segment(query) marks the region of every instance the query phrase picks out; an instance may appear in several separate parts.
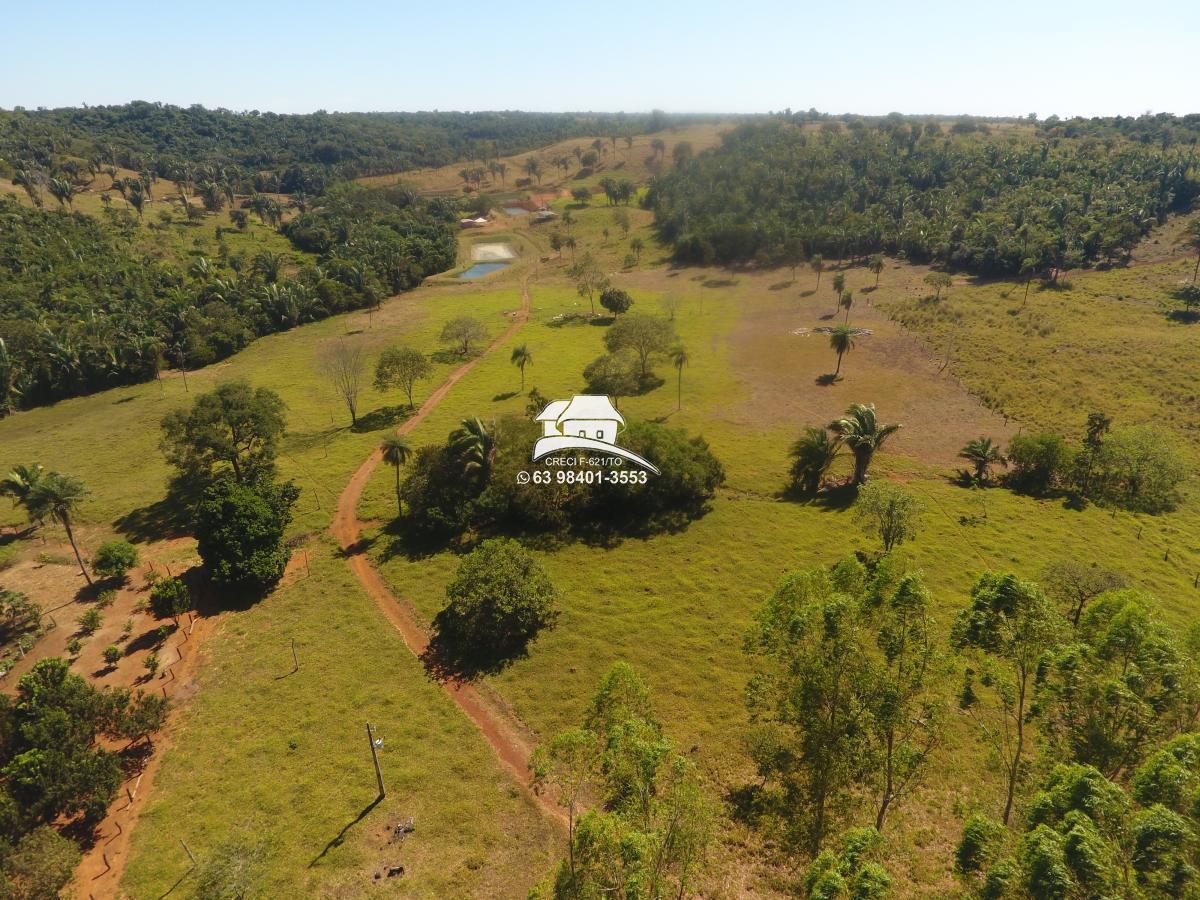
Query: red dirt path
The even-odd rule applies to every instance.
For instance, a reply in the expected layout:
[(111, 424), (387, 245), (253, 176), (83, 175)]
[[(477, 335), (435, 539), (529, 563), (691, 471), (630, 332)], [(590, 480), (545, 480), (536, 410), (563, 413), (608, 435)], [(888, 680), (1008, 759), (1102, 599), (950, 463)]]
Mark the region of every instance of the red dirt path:
[[(426, 627), (420, 615), (410, 603), (394, 595), (359, 545), (362, 525), (357, 516), (357, 508), (363, 491), (377, 465), (381, 462), (382, 454), (377, 448), (358, 468), (340, 495), (331, 528), (332, 534), (347, 553), (347, 562), (352, 572), (388, 620), (401, 635), (410, 651), (418, 658), (429, 643)], [(469, 683), (449, 681), (442, 684), (446, 693), (480, 730), (500, 762), (528, 789), (531, 780), (529, 765), (532, 747), (523, 724), (495, 698)], [(483, 353), (459, 367), (428, 397), (416, 413), (396, 430), (404, 436), (417, 427), (441, 402), (453, 386), (516, 333), (527, 320), (530, 306), (529, 275), (522, 280), (522, 309), (508, 329), (491, 343)], [(556, 820), (565, 822), (564, 813), (546, 793), (535, 793), (535, 797), (540, 806)]]

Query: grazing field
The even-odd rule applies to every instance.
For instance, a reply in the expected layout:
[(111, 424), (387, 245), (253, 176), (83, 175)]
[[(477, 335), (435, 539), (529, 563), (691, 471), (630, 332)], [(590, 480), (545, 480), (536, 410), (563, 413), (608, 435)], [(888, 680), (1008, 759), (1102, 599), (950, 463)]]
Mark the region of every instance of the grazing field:
[[(256, 896), (356, 896), (394, 859), (407, 866), (403, 878), (381, 880), (380, 891), (417, 896), (520, 896), (562, 856), (562, 836), (490, 754), (484, 740), (424, 673), (347, 570), (326, 534), (335, 499), (353, 470), (406, 415), (402, 397), (366, 389), (357, 430), (316, 367), (321, 348), (338, 339), (362, 340), (370, 357), (399, 342), (436, 354), (443, 323), (469, 313), (495, 337), (512, 323), (528, 278), (531, 316), (517, 334), (481, 361), (408, 436), (415, 447), (442, 442), (463, 419), (523, 415), (532, 387), (551, 400), (583, 391), (582, 369), (602, 352), (607, 318), (592, 319), (566, 270), (587, 251), (642, 312), (674, 308), (674, 326), (690, 357), (678, 380), (665, 358), (654, 363), (663, 385), (619, 402), (625, 417), (666, 423), (705, 436), (729, 476), (706, 514), (678, 532), (611, 543), (530, 542), (562, 596), (560, 620), (523, 657), (486, 683), (539, 738), (579, 722), (599, 677), (617, 660), (630, 661), (646, 681), (666, 731), (697, 764), (710, 794), (722, 802), (721, 845), (704, 877), (709, 896), (786, 895), (795, 891), (795, 864), (734, 816), (733, 797), (756, 778), (743, 743), (750, 664), (741, 646), (753, 613), (784, 575), (877, 547), (837, 498), (800, 502), (784, 498), (789, 446), (805, 425), (825, 425), (853, 402), (875, 403), (882, 420), (905, 426), (875, 459), (873, 477), (903, 483), (926, 505), (915, 539), (898, 554), (926, 576), (940, 647), (978, 574), (994, 568), (1036, 580), (1047, 564), (1064, 559), (1104, 560), (1158, 599), (1172, 623), (1190, 623), (1200, 595), (1200, 503), (1192, 479), (1179, 510), (1154, 517), (959, 485), (959, 448), (984, 434), (1003, 442), (1023, 431), (1050, 426), (1078, 440), (1088, 412), (1100, 408), (1120, 422), (1160, 421), (1195, 451), (1196, 395), (1180, 373), (1196, 369), (1194, 327), (1172, 322), (1161, 299), (1190, 265), (1167, 257), (1123, 270), (1070, 273), (1070, 286), (1029, 292), (1019, 282), (956, 282), (939, 301), (929, 302), (925, 268), (890, 261), (878, 277), (859, 266), (842, 272), (856, 299), (847, 318), (837, 307), (828, 269), (820, 280), (809, 270), (670, 268), (654, 241), (648, 212), (623, 206), (630, 228), (601, 199), (582, 204), (561, 197), (553, 205), (574, 222), (535, 226), (518, 218), (460, 242), (461, 269), (476, 238), (517, 247), (519, 258), (475, 285), (446, 272), (371, 314), (361, 311), (266, 337), (222, 364), (153, 383), (63, 402), (0, 420), (0, 471), (33, 459), (83, 478), (94, 494), (80, 511), (85, 549), (117, 531), (143, 541), (172, 535), (178, 527), (161, 504), (168, 470), (157, 448), (161, 416), (221, 381), (241, 377), (279, 392), (288, 405), (288, 429), (278, 466), (303, 489), (292, 531), (306, 558), (265, 601), (217, 613), (191, 700), (182, 709), (133, 842), (122, 886), (129, 897), (159, 896), (188, 872), (182, 838), (202, 863), (226, 859), (249, 866)], [(953, 852), (967, 814), (999, 811), (1004, 785), (965, 717), (955, 714), (930, 773), (888, 822), (889, 868), (900, 896), (954, 895)], [(394, 590), (429, 620), (440, 610), (460, 557), (453, 551), (414, 552), (393, 537), (395, 472), (380, 465), (359, 509), (371, 555)], [(844, 319), (866, 331), (843, 362), (841, 381), (821, 383), (837, 362), (824, 329)], [(363, 725), (369, 720), (382, 738), (388, 798), (377, 806)], [(429, 395), (459, 361), (442, 352), (415, 399)], [(532, 353), (524, 395), (510, 353), (520, 343)], [(386, 843), (392, 826), (411, 815), (417, 827), (401, 848)], [(419, 173), (424, 190), (452, 190), (452, 172)], [(575, 237), (575, 249), (549, 249), (554, 228)], [(20, 540), (0, 549), (27, 560), (38, 547)], [(949, 686), (961, 676), (945, 663), (938, 675)], [(289, 675), (293, 639), (301, 668)], [(867, 824), (866, 806), (850, 819)], [(631, 265), (635, 239), (645, 248)]]

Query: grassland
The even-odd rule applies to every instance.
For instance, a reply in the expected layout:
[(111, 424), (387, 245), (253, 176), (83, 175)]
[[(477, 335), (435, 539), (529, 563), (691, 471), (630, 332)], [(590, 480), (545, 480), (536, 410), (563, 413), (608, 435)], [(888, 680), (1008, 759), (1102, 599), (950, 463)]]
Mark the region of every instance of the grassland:
[[(1167, 320), (1158, 298), (1183, 272), (1179, 261), (1073, 276), (1070, 289), (1032, 293), (1023, 311), (1018, 285), (962, 283), (935, 306), (920, 303), (921, 269), (889, 264), (876, 291), (865, 269), (846, 271), (857, 298), (850, 321), (872, 331), (846, 359), (844, 381), (822, 388), (814, 380), (834, 365), (825, 337), (810, 330), (834, 319), (827, 273), (818, 290), (812, 273), (668, 270), (650, 240), (647, 213), (631, 208), (634, 231), (623, 236), (605, 206), (575, 209), (574, 233), (646, 310), (670, 293), (680, 301), (675, 325), (692, 358), (683, 375), (682, 410), (675, 411), (675, 375), (660, 363), (667, 384), (647, 395), (621, 400), (625, 416), (659, 420), (705, 435), (729, 475), (709, 514), (681, 532), (604, 548), (579, 544), (537, 551), (563, 595), (561, 622), (490, 686), (541, 736), (577, 721), (600, 673), (617, 658), (631, 661), (647, 679), (669, 732), (698, 762), (716, 796), (742, 785), (750, 775), (740, 741), (747, 664), (739, 646), (753, 610), (782, 575), (870, 546), (843, 508), (781, 500), (788, 445), (803, 425), (823, 424), (852, 401), (875, 402), (885, 420), (904, 422), (902, 434), (877, 460), (877, 474), (905, 481), (928, 505), (917, 540), (902, 551), (927, 576), (943, 632), (979, 571), (1002, 567), (1032, 578), (1052, 559), (1096, 559), (1124, 570), (1179, 622), (1191, 620), (1198, 596), (1200, 503), (1193, 488), (1181, 509), (1161, 517), (1143, 517), (955, 486), (956, 451), (969, 438), (1049, 425), (1076, 435), (1093, 405), (1130, 423), (1158, 418), (1191, 443), (1195, 407), (1185, 380), (1195, 368), (1193, 331)], [(354, 896), (386, 856), (382, 832), (399, 816), (416, 815), (418, 830), (400, 855), (410, 874), (381, 888), (405, 895), (516, 896), (550, 864), (553, 841), (535, 810), (487, 755), (485, 745), (420, 670), (320, 536), (309, 541), (312, 577), (293, 576), (276, 593), (251, 609), (224, 613), (135, 837), (124, 888), (132, 897), (157, 896), (184, 871), (178, 836), (204, 859), (232, 832), (268, 843), (258, 895)], [(373, 352), (399, 340), (430, 351), (445, 319), (470, 312), (498, 334), (519, 304), (518, 280), (532, 272), (531, 320), (514, 339), (534, 353), (526, 384), (549, 397), (566, 397), (582, 387), (581, 370), (602, 351), (603, 326), (555, 319), (587, 308), (564, 275), (570, 256), (540, 264), (547, 228), (513, 220), (508, 238), (529, 250), (508, 270), (468, 286), (442, 276), (373, 315), (357, 313), (265, 338), (227, 362), (187, 376), (192, 394), (224, 378), (245, 377), (279, 391), (289, 403), (290, 430), (280, 468), (304, 487), (296, 532), (323, 530), (339, 487), (397, 416), (386, 411), (355, 432), (313, 365), (322, 342), (349, 335), (367, 341)], [(96, 494), (82, 512), (89, 542), (127, 515), (150, 524), (167, 472), (155, 447), (160, 416), (189, 399), (178, 376), (16, 415), (0, 423), (0, 468), (31, 459), (83, 476)], [(891, 871), (903, 896), (943, 896), (954, 891), (950, 851), (966, 812), (1000, 804), (1000, 780), (963, 720), (925, 785), (895, 814)], [(373, 554), (395, 591), (432, 617), (458, 559), (448, 551), (414, 559), (392, 551), (383, 529), (394, 512), (392, 473), (380, 467), (359, 513), (375, 523)], [(411, 437), (417, 445), (440, 442), (462, 417), (520, 413), (519, 376), (503, 346), (462, 380)], [(728, 824), (708, 889), (713, 896), (787, 893), (789, 874), (749, 832)], [(380, 726), (392, 792), (312, 868), (305, 867), (374, 794), (361, 729), (367, 719)], [(639, 267), (620, 268), (634, 235), (650, 245)], [(300, 644), (301, 672), (275, 681), (290, 668), (289, 640)], [(373, 412), (401, 401), (369, 392), (363, 407)]]

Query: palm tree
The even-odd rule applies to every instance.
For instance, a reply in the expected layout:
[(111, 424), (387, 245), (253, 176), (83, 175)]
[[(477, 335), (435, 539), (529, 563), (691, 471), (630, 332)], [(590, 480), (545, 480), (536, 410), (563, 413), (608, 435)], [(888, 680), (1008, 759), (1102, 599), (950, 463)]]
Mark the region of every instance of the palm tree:
[(71, 517), (80, 502), (90, 494), (80, 479), (55, 472), (49, 472), (40, 476), (24, 500), (24, 504), (31, 518), (40, 521), (48, 517), (55, 518), (63, 525), (83, 575), (90, 587), (93, 583), (80, 554), (72, 529)]
[(401, 494), (400, 469), (412, 455), (412, 447), (406, 439), (398, 435), (392, 435), (384, 440), (381, 445), (382, 457), (385, 462), (393, 466), (395, 470), (395, 486), (398, 509), (398, 515), (402, 513)]
[(867, 474), (874, 452), (882, 447), (888, 438), (902, 427), (898, 424), (879, 425), (874, 405), (854, 404), (847, 409), (844, 417), (831, 423), (828, 428), (841, 438), (854, 454), (855, 462), (852, 483), (856, 486), (863, 484), (867, 479)]
[(811, 256), (809, 263), (809, 267), (817, 274), (816, 288), (818, 291), (824, 264), (823, 257), (818, 254)]
[(789, 454), (793, 459), (792, 474), (793, 481), (805, 494), (815, 494), (820, 488), (822, 481), (834, 462), (841, 449), (841, 440), (832, 440), (826, 430), (810, 426), (792, 445)]
[(670, 359), (677, 371), (677, 410), (681, 409), (681, 398), (682, 370), (690, 361), (687, 351), (683, 346), (680, 345), (673, 348), (670, 353)]
[(967, 443), (957, 455), (972, 463), (975, 468), (975, 479), (980, 483), (984, 483), (988, 480), (989, 468), (994, 464), (1003, 465), (1006, 461), (999, 448), (990, 437), (981, 437)]
[(16, 465), (0, 483), (0, 496), (8, 496), (12, 498), (14, 506), (23, 506), (30, 514), (30, 519), (34, 521), (34, 517), (28, 505), (28, 499), (40, 480), (44, 472), (44, 467), (37, 463), (29, 465)]
[(486, 483), (498, 449), (499, 430), (494, 422), (490, 425), (483, 423), (478, 417), (463, 420), (460, 427), (450, 435), (450, 445), (462, 464), (465, 475), (478, 472), (480, 480)]
[(871, 256), (868, 265), (869, 270), (875, 274), (875, 280), (874, 287), (878, 287), (880, 275), (885, 266), (882, 254), (876, 254)]
[(74, 185), (67, 179), (50, 178), (48, 188), (51, 194), (60, 203), (60, 207), (73, 206), (73, 199), (75, 192)]
[(525, 367), (533, 363), (533, 357), (526, 344), (521, 344), (513, 349), (511, 357), (511, 363), (519, 367), (521, 375), (521, 392), (524, 392), (524, 383)]
[(837, 367), (834, 374), (835, 380), (840, 374), (840, 368), (844, 354), (855, 348), (855, 330), (844, 323), (835, 327), (830, 334), (830, 346), (838, 355)]
[(845, 324), (848, 324), (849, 315), (853, 304), (853, 295), (851, 291), (847, 290), (841, 294), (839, 305), (846, 310)]
[(840, 307), (840, 303), (845, 287), (845, 276), (843, 272), (838, 272), (833, 276), (832, 283), (832, 287), (835, 294), (835, 301), (837, 304), (836, 308)]

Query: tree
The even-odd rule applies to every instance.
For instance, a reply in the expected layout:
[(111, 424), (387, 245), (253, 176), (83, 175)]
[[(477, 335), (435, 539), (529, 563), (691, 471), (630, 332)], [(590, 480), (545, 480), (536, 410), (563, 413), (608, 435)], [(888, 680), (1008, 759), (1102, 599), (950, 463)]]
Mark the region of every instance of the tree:
[(856, 330), (845, 324), (834, 327), (830, 334), (830, 348), (837, 353), (837, 364), (834, 375), (835, 379), (839, 377), (843, 356), (855, 348)]
[[(591, 316), (595, 315), (594, 301), (596, 294), (601, 293), (609, 287), (609, 280), (590, 253), (585, 253), (583, 257), (568, 270), (568, 274), (575, 280), (578, 295), (585, 298), (589, 301)], [(568, 246), (572, 246), (568, 241)]]
[(61, 835), (50, 825), (41, 825), (21, 837), (14, 848), (10, 849), (0, 868), (0, 892), (13, 900), (52, 900), (61, 896), (63, 891), (71, 881), (81, 858), (79, 846), (72, 840)]
[(477, 479), (482, 484), (487, 484), (498, 448), (499, 426), (493, 421), (490, 425), (477, 418), (463, 419), (460, 427), (450, 434), (449, 447), (462, 466), (463, 474)]
[(677, 369), (677, 410), (681, 409), (682, 372), (684, 368), (690, 361), (689, 356), (685, 348), (681, 345), (677, 345), (671, 350), (669, 355), (673, 366)]
[(138, 550), (131, 544), (122, 540), (114, 540), (103, 543), (92, 556), (92, 568), (97, 577), (125, 580), (129, 570), (137, 565), (139, 558)]
[(143, 663), (144, 667), (147, 671), (147, 677), (151, 678), (156, 675), (160, 665), (160, 658), (157, 651), (151, 651), (144, 659)]
[(865, 531), (880, 538), (884, 553), (888, 553), (896, 546), (916, 536), (916, 526), (924, 506), (900, 485), (885, 481), (868, 483), (859, 491), (855, 504), (855, 516)]
[(1073, 455), (1060, 435), (1044, 432), (1032, 434), (1014, 436), (1009, 443), (1007, 455), (1011, 469), (1006, 480), (1013, 489), (1036, 496), (1042, 496), (1061, 483), (1070, 468)]
[(208, 487), (196, 511), (196, 534), (199, 553), (214, 583), (241, 589), (262, 590), (277, 582), (283, 575), (290, 553), (284, 542), (286, 529), (291, 520), (293, 507), (299, 495), (299, 489), (290, 482), (276, 483), (264, 480), (252, 485), (224, 478)]
[(630, 250), (634, 255), (636, 263), (640, 263), (640, 259), (644, 249), (644, 242), (641, 237), (635, 236), (630, 243)]
[(885, 266), (884, 257), (880, 254), (873, 254), (868, 261), (868, 268), (875, 276), (874, 287), (878, 287), (880, 275)]
[(157, 618), (168, 618), (177, 619), (191, 608), (192, 604), (191, 595), (186, 583), (178, 577), (169, 577), (158, 581), (153, 585), (150, 595), (150, 609)]
[(1106, 593), (1089, 606), (1072, 642), (1051, 656), (1038, 673), (1038, 701), (1043, 731), (1057, 753), (1094, 767), (1111, 779), (1127, 777), (1159, 741), (1172, 737), (1179, 727), (1188, 727), (1200, 698), (1194, 660), (1189, 660), (1159, 617), (1150, 599), (1130, 589)]
[(875, 703), (872, 725), (881, 770), (875, 780), (879, 785), (879, 801), (874, 829), (882, 831), (889, 811), (917, 782), (943, 738), (944, 703), (930, 694), (928, 679), (936, 658), (932, 640), (929, 613), (931, 598), (918, 573), (909, 573), (901, 578), (894, 591), (884, 604), (876, 642), (885, 659), (882, 684)]
[(526, 344), (522, 344), (515, 347), (512, 352), (510, 359), (511, 363), (519, 368), (521, 376), (521, 391), (524, 392), (525, 374), (525, 368), (533, 362), (533, 356)]
[(804, 432), (791, 446), (789, 453), (793, 460), (791, 471), (791, 486), (807, 495), (815, 495), (820, 489), (823, 480), (835, 461), (840, 451), (841, 443), (837, 440), (831, 440), (827, 430), (809, 426)]
[(623, 350), (616, 353), (609, 353), (597, 358), (587, 365), (582, 373), (589, 393), (608, 395), (616, 400), (621, 397), (637, 394), (640, 383), (638, 358), (631, 350)]
[(958, 650), (977, 654), (985, 671), (979, 686), (988, 688), (993, 697), (992, 710), (998, 722), (983, 719), (971, 669), (963, 692), (962, 706), (977, 716), (983, 736), (993, 747), (1004, 765), (1006, 793), (1002, 822), (1009, 824), (1026, 747), (1026, 726), (1033, 711), (1033, 679), (1042, 660), (1060, 646), (1064, 626), (1061, 619), (1038, 586), (1019, 580), (1015, 575), (988, 572), (980, 576), (972, 590), (970, 604), (957, 615), (951, 631), (951, 645)]
[(381, 445), (382, 460), (395, 468), (395, 483), (398, 511), (398, 515), (402, 515), (400, 468), (411, 458), (413, 451), (411, 444), (404, 437), (393, 435), (385, 439)]
[(440, 339), (443, 343), (451, 344), (458, 354), (465, 357), (471, 355), (477, 345), (486, 340), (487, 332), (484, 326), (477, 319), (470, 317), (458, 317), (446, 323), (441, 332)]
[(618, 288), (608, 287), (601, 293), (600, 300), (601, 306), (616, 316), (627, 312), (633, 304), (633, 300), (627, 292)]
[(1038, 581), (1049, 596), (1058, 601), (1065, 611), (1066, 617), (1076, 629), (1088, 604), (1096, 598), (1106, 593), (1126, 587), (1128, 583), (1126, 576), (1118, 572), (1099, 567), (1095, 562), (1087, 564), (1070, 560), (1063, 560), (1047, 565)]
[(1200, 220), (1193, 220), (1188, 224), (1178, 242), (1197, 253), (1196, 265), (1193, 270), (1192, 284), (1197, 284), (1197, 275), (1200, 275)]
[(925, 276), (924, 282), (935, 290), (935, 299), (940, 301), (940, 296), (943, 290), (948, 290), (953, 284), (953, 280), (950, 275), (942, 272), (932, 272)]
[(24, 502), (31, 518), (37, 522), (52, 517), (63, 526), (81, 571), (89, 586), (93, 583), (79, 551), (72, 527), (72, 518), (79, 504), (90, 495), (83, 482), (75, 477), (54, 472), (47, 472), (39, 477), (26, 495)]
[[(693, 765), (676, 751), (652, 712), (647, 688), (629, 665), (618, 661), (601, 680), (582, 725), (560, 733), (534, 751), (534, 786), (555, 785), (558, 802), (568, 810), (568, 839), (566, 859), (560, 866), (553, 883), (553, 896), (564, 899), (596, 896), (649, 897), (686, 896), (712, 837), (714, 814), (699, 785)], [(599, 806), (578, 818), (575, 811), (592, 792), (601, 795)]]
[(849, 315), (854, 302), (852, 292), (848, 290), (842, 292), (839, 302), (840, 307), (845, 310), (845, 324), (848, 324)]
[(528, 645), (542, 630), (555, 624), (558, 594), (541, 565), (514, 540), (489, 538), (463, 558), (454, 578), (446, 588), (447, 605), (434, 617), (431, 647), (437, 655), (451, 661), (455, 669), (466, 672), (494, 670), (516, 655), (525, 653)]
[(196, 476), (210, 482), (230, 470), (238, 483), (251, 481), (269, 474), (273, 468), (278, 442), (285, 429), (285, 404), (275, 392), (265, 387), (252, 388), (246, 380), (221, 383), (215, 390), (198, 396), (189, 411), (177, 410), (167, 414), (162, 421), (162, 448), (169, 462), (187, 476)]
[(845, 275), (841, 272), (836, 272), (832, 279), (832, 287), (835, 297), (835, 309), (840, 308), (842, 295), (845, 289)]
[(815, 254), (809, 258), (809, 265), (813, 272), (817, 275), (817, 279), (815, 289), (819, 291), (819, 284), (821, 279), (821, 275), (824, 269), (824, 262), (823, 257), (819, 254)]
[(998, 446), (987, 436), (969, 441), (959, 452), (958, 456), (974, 465), (974, 480), (982, 485), (988, 483), (990, 467), (994, 465), (1004, 465), (1006, 461)]
[(746, 692), (753, 728), (748, 742), (761, 778), (783, 782), (787, 816), (795, 818), (799, 837), (811, 854), (818, 853), (829, 829), (831, 816), (845, 800), (852, 784), (865, 777), (870, 740), (869, 725), (879, 686), (880, 668), (867, 649), (867, 631), (860, 612), (860, 597), (867, 593), (866, 572), (858, 562), (849, 561), (831, 569), (815, 569), (786, 576), (756, 614), (745, 644), (753, 657), (754, 673)]
[(837, 435), (852, 451), (855, 461), (852, 483), (857, 486), (866, 482), (869, 467), (874, 454), (893, 435), (903, 426), (899, 424), (882, 424), (878, 422), (874, 405), (854, 404), (847, 409), (844, 417), (831, 423), (828, 428)]
[(654, 355), (666, 352), (674, 338), (674, 329), (670, 322), (658, 317), (646, 314), (629, 314), (617, 320), (607, 331), (604, 338), (606, 348), (613, 354), (627, 349), (632, 351), (638, 359), (640, 376), (645, 380), (650, 374), (650, 362)]
[(397, 347), (384, 350), (376, 364), (374, 385), (381, 392), (393, 387), (400, 387), (406, 393), (409, 409), (414, 408), (413, 393), (416, 382), (430, 377), (433, 370), (432, 364), (424, 354), (410, 347)]
[(366, 361), (364, 348), (361, 343), (337, 340), (322, 350), (320, 357), (320, 369), (338, 397), (342, 400), (351, 416), (352, 426), (357, 425), (357, 409), (358, 399), (362, 386), (362, 379)]
[(24, 507), (32, 522), (37, 522), (29, 505), (29, 499), (33, 493), (35, 486), (45, 472), (44, 466), (35, 463), (27, 465), (23, 464), (16, 465), (0, 482), (0, 496), (7, 496), (11, 498), (14, 505)]
[(106, 647), (103, 652), (103, 658), (106, 664), (110, 669), (115, 668), (122, 658), (124, 654), (122, 650), (119, 646), (113, 644)]

